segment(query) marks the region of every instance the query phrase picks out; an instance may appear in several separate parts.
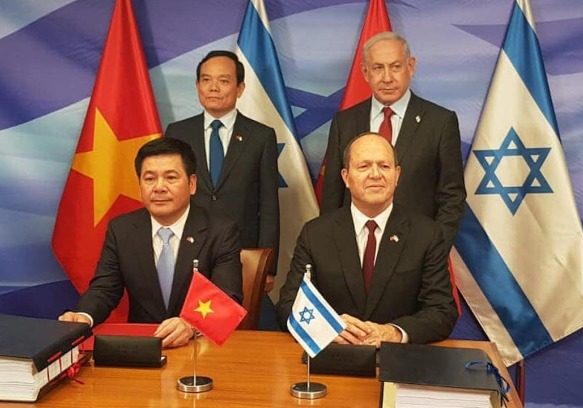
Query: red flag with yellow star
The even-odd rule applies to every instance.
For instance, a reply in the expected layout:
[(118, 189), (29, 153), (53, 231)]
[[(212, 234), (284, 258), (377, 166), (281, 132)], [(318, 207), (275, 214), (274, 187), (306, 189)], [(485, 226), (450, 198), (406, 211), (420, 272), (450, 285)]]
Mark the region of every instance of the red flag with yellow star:
[[(362, 52), (362, 48), (368, 39), (381, 32), (392, 30), (386, 5), (384, 0), (370, 0), (368, 9), (355, 52), (351, 68), (346, 85), (343, 98), (340, 105), (340, 110), (345, 110), (363, 101), (371, 96), (372, 92), (364, 77), (361, 67), (363, 59)], [(323, 181), (326, 164), (326, 158), (324, 158), (320, 168), (319, 174), (314, 187), (317, 200), (321, 203), (323, 191)]]
[(246, 315), (247, 311), (229, 296), (215, 285), (199, 272), (195, 272), (192, 279), (180, 316), (217, 345), (222, 345), (237, 327)]
[[(100, 254), (108, 222), (113, 217), (141, 207), (138, 181), (133, 165), (136, 152), (144, 143), (161, 135), (161, 129), (140, 36), (130, 0), (116, 0), (110, 25), (87, 113), (57, 214), (52, 244), (56, 256), (78, 292), (85, 292), (94, 273)], [(127, 301), (125, 311), (118, 311), (110, 320), (123, 320), (127, 313)]]

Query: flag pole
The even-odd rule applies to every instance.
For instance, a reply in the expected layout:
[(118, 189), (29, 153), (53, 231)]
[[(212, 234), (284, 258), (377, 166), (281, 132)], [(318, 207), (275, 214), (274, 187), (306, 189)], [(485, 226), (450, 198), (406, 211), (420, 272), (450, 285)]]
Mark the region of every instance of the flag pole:
[[(300, 399), (316, 399), (324, 397), (327, 393), (327, 387), (325, 384), (316, 382), (312, 383), (311, 381), (310, 368), (310, 364), (311, 358), (309, 354), (307, 354), (306, 364), (307, 368), (307, 381), (295, 383), (290, 387), (290, 391), (293, 396)], [(305, 269), (305, 275), (309, 281), (311, 277), (312, 264), (306, 264)]]
[[(177, 382), (177, 390), (187, 393), (197, 393), (209, 391), (213, 388), (213, 382), (212, 378), (204, 376), (197, 376), (197, 371), (198, 337), (196, 332), (193, 328), (194, 337), (193, 335), (193, 376), (189, 376), (181, 377)], [(198, 270), (198, 259), (193, 259), (193, 279)]]

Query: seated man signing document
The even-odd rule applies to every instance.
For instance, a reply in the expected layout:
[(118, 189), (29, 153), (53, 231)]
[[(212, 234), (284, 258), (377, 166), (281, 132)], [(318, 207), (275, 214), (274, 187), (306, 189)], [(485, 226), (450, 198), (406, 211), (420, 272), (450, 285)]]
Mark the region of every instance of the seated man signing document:
[(206, 210), (190, 204), (191, 195), (195, 194), (197, 185), (195, 156), (187, 143), (175, 139), (161, 138), (149, 142), (142, 146), (135, 159), (135, 166), (139, 181), (141, 197), (145, 207), (113, 219), (109, 224), (101, 256), (95, 274), (86, 293), (81, 297), (76, 311), (69, 311), (60, 316), (60, 320), (98, 324), (104, 321), (118, 304), (126, 288), (129, 296), (129, 322), (160, 323), (154, 335), (163, 338), (163, 347), (174, 347), (186, 344), (193, 335), (192, 327), (179, 317), (192, 277), (193, 259), (199, 260), (199, 270), (227, 294), (240, 303), (242, 299), (242, 284), (239, 233), (235, 224), (227, 219), (215, 216), (210, 218)]
[(289, 315), (307, 264), (312, 265), (312, 281), (323, 296), (343, 319), (347, 327), (334, 341), (345, 344), (364, 344), (380, 346), (381, 341), (396, 342), (427, 343), (444, 339), (449, 335), (457, 318), (447, 266), (447, 250), (439, 225), (430, 218), (393, 203), (393, 197), (398, 183), (400, 171), (392, 145), (383, 137), (375, 133), (364, 133), (351, 140), (344, 151), (344, 167), (341, 171), (342, 178), (351, 195), (351, 205), (320, 216), (305, 225), (298, 239), (287, 280), (282, 289), (277, 308), (279, 321), (284, 326)]

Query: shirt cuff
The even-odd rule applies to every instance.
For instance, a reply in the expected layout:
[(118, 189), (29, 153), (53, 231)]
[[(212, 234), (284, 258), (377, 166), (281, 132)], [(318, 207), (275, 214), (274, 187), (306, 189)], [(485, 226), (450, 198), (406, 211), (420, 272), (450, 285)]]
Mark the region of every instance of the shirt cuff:
[(399, 326), (395, 324), (390, 323), (388, 324), (399, 330), (402, 336), (400, 344), (401, 343), (408, 343), (409, 341), (408, 334)]
[(94, 323), (94, 321), (92, 317), (92, 316), (87, 313), (83, 312), (75, 312), (86, 317), (90, 320), (90, 327), (93, 327)]

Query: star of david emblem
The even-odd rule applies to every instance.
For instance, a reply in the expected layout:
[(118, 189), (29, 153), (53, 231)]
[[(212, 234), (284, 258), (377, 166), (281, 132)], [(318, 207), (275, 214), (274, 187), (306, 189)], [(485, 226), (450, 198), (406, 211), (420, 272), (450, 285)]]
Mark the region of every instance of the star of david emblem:
[[(512, 127), (498, 149), (484, 150), (474, 150), (473, 152), (485, 171), (485, 175), (476, 189), (476, 194), (499, 194), (510, 211), (514, 215), (527, 194), (536, 194), (553, 193), (552, 189), (542, 173), (541, 168), (552, 148), (527, 148)], [(528, 167), (528, 174), (521, 185), (504, 185), (500, 179), (501, 174), (496, 171), (505, 158), (520, 157)]]
[(311, 320), (315, 319), (314, 313), (314, 309), (312, 308), (304, 307), (304, 309), (299, 313), (300, 315), (300, 323), (306, 322), (304, 323), (308, 324), (312, 321)]

